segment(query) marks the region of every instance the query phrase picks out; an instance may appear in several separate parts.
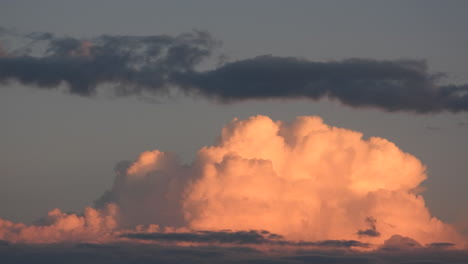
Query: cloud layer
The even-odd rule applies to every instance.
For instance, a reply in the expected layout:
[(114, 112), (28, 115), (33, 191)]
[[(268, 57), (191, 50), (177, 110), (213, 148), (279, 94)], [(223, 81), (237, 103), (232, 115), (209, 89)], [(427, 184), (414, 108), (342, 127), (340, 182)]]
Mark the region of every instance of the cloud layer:
[[(281, 99), (307, 98), (314, 100), (329, 98), (353, 107), (374, 107), (389, 111), (406, 111), (424, 113), (446, 111), (455, 112), (468, 111), (468, 85), (441, 85), (443, 75), (429, 73), (425, 62), (418, 60), (391, 60), (351, 59), (321, 62), (289, 57), (262, 56), (226, 63), (212, 70), (200, 71), (195, 68), (209, 57), (215, 47), (220, 45), (206, 32), (196, 31), (174, 37), (165, 35), (141, 36), (114, 36), (104, 35), (91, 39), (80, 39), (69, 37), (57, 37), (50, 33), (32, 33), (22, 37), (29, 41), (23, 48), (7, 50), (0, 45), (0, 82), (7, 82), (13, 80), (47, 89), (53, 89), (64, 83), (68, 85), (70, 93), (85, 96), (93, 96), (101, 85), (110, 84), (114, 93), (119, 96), (148, 94), (163, 96), (176, 92), (213, 99), (219, 102), (234, 102), (244, 100), (276, 98)], [(18, 35), (4, 29), (0, 34), (5, 38)], [(38, 47), (42, 47), (42, 52), (37, 53)]]
[(428, 249), (398, 250), (389, 251), (379, 250), (371, 252), (359, 252), (342, 249), (313, 249), (297, 248), (293, 249), (282, 247), (269, 250), (240, 245), (229, 247), (219, 245), (203, 246), (186, 246), (124, 243), (96, 244), (87, 243), (75, 244), (27, 245), (0, 243), (0, 263), (31, 263), (32, 259), (36, 263), (87, 263), (91, 264), (112, 263), (124, 263), (128, 264), (139, 263), (224, 263), (260, 263), (297, 264), (304, 263), (327, 264), (331, 263), (350, 264), (387, 264), (408, 263), (455, 264), (468, 262), (468, 251)]

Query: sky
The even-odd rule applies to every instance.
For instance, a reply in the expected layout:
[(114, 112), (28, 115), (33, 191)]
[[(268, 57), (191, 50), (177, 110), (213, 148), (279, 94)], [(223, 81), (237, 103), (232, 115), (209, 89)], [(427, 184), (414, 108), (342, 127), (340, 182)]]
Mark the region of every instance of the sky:
[[(164, 224), (172, 222), (195, 229), (259, 229), (244, 219), (222, 220), (216, 200), (229, 207), (233, 216), (246, 210), (236, 197), (243, 195), (252, 200), (259, 198), (240, 191), (260, 183), (269, 201), (299, 193), (305, 201), (322, 201), (341, 204), (364, 192), (376, 192), (378, 188), (390, 191), (420, 192), (426, 204), (401, 196), (393, 199), (416, 205), (408, 209), (382, 202), (383, 212), (365, 209), (359, 219), (354, 213), (340, 215), (354, 221), (350, 226), (365, 237), (337, 237), (332, 225), (327, 236), (312, 228), (308, 230), (317, 236), (300, 237), (301, 224), (295, 232), (272, 223), (270, 232), (285, 236), (285, 240), (353, 239), (381, 245), (392, 235), (381, 223), (394, 221), (386, 212), (420, 210), (439, 219), (441, 230), (452, 223), (462, 235), (468, 231), (467, 187), (468, 125), (468, 76), (467, 3), (463, 1), (263, 1), (44, 1), (0, 0), (0, 121), (2, 125), (0, 155), (0, 218), (29, 225), (43, 221), (46, 216), (59, 222), (67, 217), (63, 212), (94, 220), (80, 214), (86, 206), (94, 207), (98, 215), (113, 216), (113, 209), (104, 207), (114, 201), (124, 213), (117, 224), (130, 228), (137, 224)], [(344, 173), (333, 163), (346, 164), (352, 159), (353, 168), (365, 168), (365, 181), (359, 181), (350, 175), (352, 193), (336, 187), (343, 199), (313, 197), (293, 187), (280, 188), (273, 178), (237, 181), (235, 168), (244, 168), (253, 175), (280, 175), (289, 187), (297, 180), (283, 176), (314, 171), (324, 188), (315, 190), (318, 195), (327, 188), (326, 181)], [(121, 178), (160, 172), (164, 182), (150, 178), (145, 184), (128, 186)], [(297, 143), (302, 137), (297, 126), (325, 133), (310, 145)], [(208, 172), (198, 170), (212, 165), (219, 170), (220, 180), (213, 186)], [(168, 209), (179, 207), (164, 199), (184, 193), (183, 211)], [(152, 186), (144, 205), (133, 195), (145, 185)], [(307, 160), (309, 153), (320, 153), (321, 147), (334, 158)], [(218, 197), (209, 190), (232, 190), (234, 197)], [(406, 237), (419, 238), (421, 245), (439, 241), (423, 242), (424, 236), (407, 229)], [(386, 165), (374, 161), (376, 148), (381, 150)], [(280, 200), (276, 213), (291, 207), (288, 200)], [(322, 121), (305, 121), (297, 116), (319, 116)], [(273, 211), (265, 211), (262, 219), (275, 219)], [(36, 250), (8, 244), (8, 250)], [(359, 200), (354, 206), (362, 208), (371, 201)], [(185, 243), (201, 243), (190, 237), (179, 240)], [(347, 156), (349, 151), (357, 154), (361, 163)], [(270, 160), (274, 173), (259, 160)], [(403, 212), (400, 219), (420, 219)], [(155, 48), (171, 52), (153, 55)], [(374, 137), (386, 139), (394, 145), (376, 141)], [(160, 237), (149, 237), (159, 243), (168, 242)], [(244, 141), (252, 143), (244, 148), (236, 147)], [(362, 133), (362, 138), (356, 139), (353, 130)], [(90, 236), (87, 230), (82, 238), (85, 243)], [(390, 180), (378, 183), (373, 176)], [(266, 142), (260, 149), (256, 149), (256, 142)], [(184, 184), (194, 177), (198, 184)], [(287, 145), (276, 145), (277, 140), (286, 141)], [(61, 213), (46, 213), (58, 207)], [(383, 258), (379, 250), (372, 258)], [(229, 156), (230, 152), (238, 153), (239, 158)], [(32, 236), (17, 241), (33, 241)], [(248, 257), (263, 258), (251, 252)], [(276, 130), (286, 133), (277, 138)], [(314, 209), (315, 202), (304, 205)], [(238, 158), (250, 160), (246, 165)], [(404, 173), (394, 171), (405, 167)], [(233, 252), (221, 251), (228, 256)]]

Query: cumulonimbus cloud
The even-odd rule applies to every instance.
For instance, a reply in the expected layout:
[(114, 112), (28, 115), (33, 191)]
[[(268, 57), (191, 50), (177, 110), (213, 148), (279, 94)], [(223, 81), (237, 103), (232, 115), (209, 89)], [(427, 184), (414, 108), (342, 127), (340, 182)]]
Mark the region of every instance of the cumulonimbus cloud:
[[(302, 246), (345, 245), (361, 248), (365, 245), (386, 245), (385, 248), (419, 248), (423, 245), (464, 247), (466, 243), (451, 226), (431, 216), (418, 189), (421, 182), (426, 179), (425, 167), (416, 157), (404, 152), (388, 140), (376, 137), (364, 139), (362, 133), (327, 125), (318, 117), (299, 117), (291, 122), (275, 121), (265, 116), (254, 116), (244, 120), (235, 119), (225, 126), (217, 143), (199, 150), (193, 163), (184, 166), (176, 155), (156, 150), (143, 152), (134, 162), (122, 162), (116, 167), (117, 175), (113, 187), (97, 200), (94, 208), (87, 208), (83, 214), (64, 214), (57, 209), (49, 213), (47, 224), (27, 226), (0, 219), (0, 239), (15, 242), (37, 243), (67, 241), (112, 241), (116, 239), (137, 239), (149, 241), (220, 242)], [(249, 230), (267, 230), (267, 233), (250, 232)]]
[[(104, 35), (90, 39), (80, 39), (69, 37), (57, 37), (50, 33), (34, 33), (23, 36), (30, 41), (26, 48), (13, 50), (0, 49), (0, 82), (7, 82), (13, 80), (47, 89), (53, 89), (64, 83), (68, 84), (70, 93), (85, 96), (93, 96), (100, 84), (111, 84), (116, 95), (138, 95), (148, 93), (156, 96), (165, 95), (174, 90), (193, 96), (201, 96), (221, 102), (233, 102), (245, 100), (275, 98), (281, 99), (302, 98), (317, 100), (324, 98), (335, 99), (346, 105), (354, 107), (374, 107), (389, 111), (407, 111), (421, 113), (439, 112), (443, 111), (458, 112), (468, 110), (468, 85), (442, 85), (443, 74), (434, 74), (429, 72), (426, 62), (421, 60), (393, 60), (351, 59), (321, 62), (290, 57), (262, 56), (226, 63), (214, 69), (202, 71), (196, 69), (197, 65), (208, 58), (219, 42), (214, 40), (208, 32), (195, 31), (174, 37), (165, 35), (139, 36), (116, 36)], [(43, 53), (34, 53), (35, 47), (43, 45)], [(3, 36), (9, 36), (8, 31), (4, 30)]]

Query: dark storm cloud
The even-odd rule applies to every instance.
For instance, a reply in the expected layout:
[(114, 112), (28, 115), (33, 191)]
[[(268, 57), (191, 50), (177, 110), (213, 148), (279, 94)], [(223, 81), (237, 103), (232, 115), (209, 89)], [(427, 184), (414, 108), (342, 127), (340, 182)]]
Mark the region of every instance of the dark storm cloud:
[(89, 40), (82, 40), (69, 37), (63, 38), (58, 38), (49, 33), (34, 32), (25, 36), (32, 41), (46, 42), (46, 48), (43, 55), (37, 56), (26, 54), (19, 56), (0, 56), (0, 81), (17, 80), (25, 84), (29, 84), (48, 89), (56, 87), (63, 82), (69, 85), (71, 93), (86, 96), (94, 95), (98, 85), (106, 83), (120, 84), (114, 87), (117, 95), (141, 94), (144, 90), (155, 93), (164, 92), (169, 83), (170, 75), (180, 72), (192, 71), (194, 66), (210, 53), (216, 43), (208, 33), (198, 31), (173, 37), (164, 35), (156, 36), (111, 36), (105, 35)]
[(468, 111), (468, 85), (440, 85), (444, 75), (429, 73), (425, 61), (413, 60), (390, 60), (350, 59), (339, 61), (318, 62), (290, 57), (262, 56), (226, 63), (212, 70), (202, 71), (196, 70), (196, 66), (210, 55), (218, 43), (207, 32), (196, 31), (174, 37), (164, 35), (148, 36), (115, 36), (103, 35), (93, 39), (85, 40), (68, 37), (57, 37), (50, 33), (36, 32), (24, 36), (34, 43), (45, 43), (46, 49), (42, 55), (34, 56), (29, 52), (7, 54), (0, 57), (0, 81), (16, 80), (22, 83), (50, 89), (64, 83), (68, 84), (71, 93), (86, 96), (94, 95), (98, 86), (102, 84), (112, 84), (116, 95), (139, 95), (143, 93), (158, 95), (166, 95), (174, 88), (186, 94), (210, 98), (220, 102), (233, 102), (252, 99), (266, 99), (270, 98), (285, 99), (307, 98), (314, 100), (329, 98), (353, 107), (374, 107), (389, 111), (406, 111), (424, 113), (446, 111), (455, 112)]
[(427, 64), (423, 61), (408, 60), (392, 61), (381, 61), (365, 59), (350, 59), (341, 61), (323, 62), (316, 62), (294, 58), (288, 58), (269, 56), (261, 56), (227, 64), (215, 70), (199, 73), (178, 75), (177, 81), (184, 85), (196, 87), (203, 95), (216, 98), (223, 101), (232, 101), (250, 99), (277, 98), (306, 98), (317, 100), (325, 97), (338, 100), (344, 104), (355, 107), (375, 107), (389, 111), (437, 112), (445, 110), (455, 112), (468, 110), (468, 85), (457, 85), (438, 86), (437, 82), (441, 79), (441, 75), (427, 73)]

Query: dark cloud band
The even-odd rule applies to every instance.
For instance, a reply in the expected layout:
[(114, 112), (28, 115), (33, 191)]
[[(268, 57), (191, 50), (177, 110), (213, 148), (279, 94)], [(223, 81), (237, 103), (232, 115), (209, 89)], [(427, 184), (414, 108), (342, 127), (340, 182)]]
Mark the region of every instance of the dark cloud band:
[[(32, 43), (46, 43), (44, 54), (33, 56), (31, 47), (20, 52), (9, 52), (3, 51), (0, 55), (0, 82), (16, 80), (22, 83), (49, 89), (57, 87), (62, 83), (68, 84), (71, 93), (86, 96), (94, 95), (98, 86), (102, 84), (112, 84), (116, 95), (137, 95), (148, 92), (156, 96), (168, 94), (173, 88), (189, 95), (206, 97), (222, 102), (233, 102), (252, 99), (266, 99), (270, 98), (287, 99), (306, 98), (314, 100), (325, 98), (338, 100), (342, 103), (354, 107), (374, 107), (389, 111), (407, 111), (421, 113), (426, 113), (446, 111), (457, 112), (468, 110), (468, 85), (440, 85), (443, 75), (428, 73), (426, 62), (417, 60), (390, 60), (350, 59), (339, 61), (318, 62), (302, 59), (286, 57), (262, 56), (226, 63), (212, 70), (202, 71), (196, 70), (196, 66), (209, 57), (218, 43), (207, 32), (196, 31), (174, 37), (165, 35), (147, 36), (111, 36), (105, 35), (89, 40), (56, 37), (50, 33), (32, 33), (25, 36)], [(8, 35), (4, 29), (2, 36)]]
[(417, 250), (403, 251), (354, 251), (334, 249), (307, 249), (301, 248), (284, 250), (280, 247), (270, 251), (262, 251), (257, 248), (241, 245), (228, 247), (214, 244), (207, 246), (182, 246), (162, 244), (146, 243), (75, 244), (51, 244), (47, 245), (15, 244), (0, 244), (0, 263), (88, 263), (92, 264), (103, 263), (120, 263), (124, 264), (143, 263), (230, 263), (279, 263), (288, 264), (311, 263), (323, 264), (334, 263), (360, 264), (364, 263), (375, 264), (420, 263), (445, 264), (468, 263), (468, 252), (459, 250), (448, 250), (437, 247)]
[(130, 233), (122, 235), (122, 237), (139, 240), (147, 240), (157, 242), (190, 242), (197, 243), (244, 244), (257, 245), (261, 244), (266, 245), (295, 246), (302, 246), (322, 248), (367, 248), (371, 246), (370, 244), (354, 240), (335, 240), (313, 241), (294, 241), (284, 240), (282, 236), (264, 231), (249, 230), (251, 231), (197, 231), (186, 233)]

